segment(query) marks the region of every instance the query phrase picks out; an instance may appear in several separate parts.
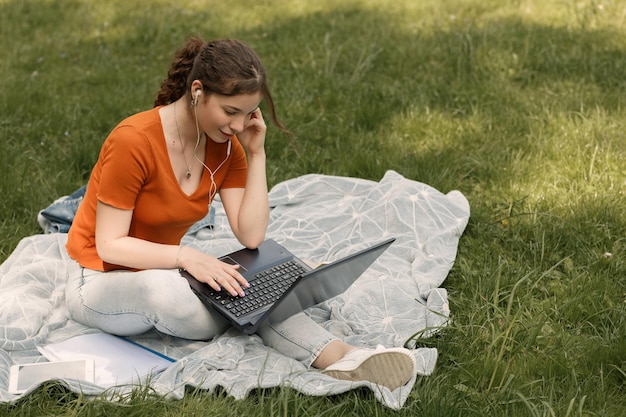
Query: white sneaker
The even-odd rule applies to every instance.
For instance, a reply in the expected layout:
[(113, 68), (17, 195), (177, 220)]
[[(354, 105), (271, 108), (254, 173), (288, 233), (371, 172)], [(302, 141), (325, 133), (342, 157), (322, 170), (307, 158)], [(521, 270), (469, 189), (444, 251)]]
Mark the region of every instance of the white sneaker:
[(392, 391), (408, 382), (414, 373), (416, 364), (415, 359), (411, 352), (407, 349), (403, 348), (386, 348), (379, 345), (375, 350), (371, 349), (359, 348), (352, 351), (347, 354), (341, 359), (326, 368), (323, 373), (340, 380), (355, 381), (367, 381), (387, 387)]

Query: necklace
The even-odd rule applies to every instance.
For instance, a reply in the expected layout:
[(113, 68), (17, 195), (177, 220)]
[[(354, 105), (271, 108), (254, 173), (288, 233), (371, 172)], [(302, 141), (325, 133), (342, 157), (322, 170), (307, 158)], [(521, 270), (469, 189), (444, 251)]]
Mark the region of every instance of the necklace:
[(175, 121), (178, 137), (180, 144), (184, 160), (187, 168), (186, 173), (185, 175), (188, 180), (190, 179), (191, 175), (192, 168), (188, 162), (185, 153), (185, 149), (179, 129), (177, 117), (177, 103), (175, 103), (174, 106), (174, 111)]

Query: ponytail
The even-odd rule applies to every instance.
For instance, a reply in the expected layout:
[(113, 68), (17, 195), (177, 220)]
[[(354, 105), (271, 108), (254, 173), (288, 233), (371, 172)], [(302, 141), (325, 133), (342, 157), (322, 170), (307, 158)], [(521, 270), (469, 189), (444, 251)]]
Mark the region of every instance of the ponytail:
[(187, 89), (188, 77), (193, 67), (194, 61), (196, 57), (200, 52), (204, 46), (204, 42), (201, 38), (193, 37), (188, 40), (186, 44), (176, 52), (166, 78), (162, 82), (160, 89), (154, 102), (154, 106), (165, 105), (169, 104), (177, 100), (185, 94)]

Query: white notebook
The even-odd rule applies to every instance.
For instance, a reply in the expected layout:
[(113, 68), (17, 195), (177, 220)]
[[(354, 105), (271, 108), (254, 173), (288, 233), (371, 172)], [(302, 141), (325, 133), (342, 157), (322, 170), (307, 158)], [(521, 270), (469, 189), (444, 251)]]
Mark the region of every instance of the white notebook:
[(99, 386), (106, 388), (118, 385), (137, 384), (143, 384), (151, 376), (169, 367), (175, 360), (136, 343), (127, 339), (104, 333), (97, 333), (77, 336), (61, 342), (38, 347), (39, 352), (50, 361), (55, 361), (81, 359), (93, 359), (95, 364), (94, 383)]

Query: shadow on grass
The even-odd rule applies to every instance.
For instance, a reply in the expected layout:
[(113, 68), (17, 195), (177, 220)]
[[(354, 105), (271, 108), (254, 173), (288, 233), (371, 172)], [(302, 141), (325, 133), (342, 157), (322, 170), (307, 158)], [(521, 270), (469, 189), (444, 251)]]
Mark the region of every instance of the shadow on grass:
[[(418, 30), (396, 23), (402, 16), (383, 10), (368, 10), (345, 6), (283, 21), (234, 30), (216, 24), (220, 17), (201, 7), (192, 10), (153, 1), (149, 10), (127, 4), (108, 9), (108, 19), (104, 19), (82, 2), (29, 1), (4, 3), (1, 7), (4, 18), (24, 21), (15, 37), (32, 40), (32, 45), (21, 41), (6, 69), (20, 74), (16, 82), (35, 85), (25, 91), (15, 88), (4, 103), (4, 112), (24, 108), (24, 122), (32, 118), (67, 118), (67, 105), (52, 109), (37, 109), (33, 103), (48, 99), (59, 88), (70, 103), (74, 92), (93, 90), (89, 103), (76, 110), (102, 140), (114, 124), (125, 115), (149, 107), (174, 50), (189, 33), (200, 33), (208, 37), (231, 35), (247, 41), (257, 49), (266, 62), (281, 112), (290, 127), (297, 133), (308, 158), (288, 166), (293, 170), (273, 179), (318, 171), (378, 179), (386, 169), (398, 167), (407, 175), (449, 189), (469, 178), (484, 182), (510, 181), (502, 170), (516, 148), (526, 149), (536, 130), (546, 122), (546, 113), (575, 114), (590, 108), (600, 108), (609, 113), (621, 109), (626, 89), (623, 72), (626, 62), (626, 52), (615, 45), (619, 34), (606, 29), (593, 31), (535, 25), (515, 19), (461, 21), (446, 28)], [(419, 144), (434, 115), (448, 123), (444, 147), (425, 148)], [(46, 68), (64, 66), (68, 72), (64, 85), (45, 83)], [(408, 145), (398, 146), (398, 141), (388, 139), (398, 133), (397, 118), (415, 120), (416, 124), (405, 122)], [(281, 138), (279, 146), (268, 143), (272, 158), (280, 158), (290, 151)], [(81, 158), (80, 175), (87, 175), (95, 156)], [(447, 181), (431, 171), (433, 161), (446, 172)], [(342, 154), (365, 162), (361, 165), (342, 160)], [(387, 160), (373, 165), (374, 154), (383, 155)], [(113, 88), (115, 93), (104, 97), (97, 91)], [(80, 151), (92, 152), (100, 143)], [(78, 155), (70, 153), (64, 157), (77, 159)]]
[[(201, 33), (207, 37), (230, 36), (245, 40), (258, 50), (268, 68), (279, 111), (296, 135), (305, 159), (296, 159), (285, 138), (273, 134), (267, 143), (271, 186), (284, 179), (313, 172), (378, 179), (390, 168), (441, 190), (460, 189), (469, 197), (474, 212), (467, 233), (474, 233), (477, 219), (482, 227), (501, 215), (498, 205), (526, 198), (508, 187), (536, 177), (542, 165), (542, 136), (555, 115), (575, 121), (590, 108), (612, 116), (624, 107), (626, 54), (612, 29), (589, 30), (536, 25), (512, 17), (496, 19), (483, 17), (418, 29), (397, 12), (337, 5), (333, 10), (234, 28), (220, 22), (220, 14), (199, 7), (194, 9), (153, 2), (148, 10), (128, 3), (98, 8), (83, 2), (28, 1), (1, 4), (4, 24), (12, 21), (17, 48), (2, 53), (7, 85), (3, 85), (2, 113), (8, 116), (1, 126), (7, 140), (0, 144), (0, 160), (7, 170), (20, 175), (2, 178), (0, 184), (7, 198), (2, 204), (3, 219), (13, 218), (16, 206), (28, 211), (34, 224), (34, 213), (60, 195), (68, 193), (86, 181), (101, 144), (112, 127), (126, 115), (149, 107), (174, 50), (188, 34)], [(607, 211), (605, 221), (618, 234), (626, 228), (621, 210)], [(572, 138), (582, 148), (583, 141), (608, 143), (621, 153), (625, 150), (617, 137)], [(573, 218), (561, 213), (565, 224)], [(596, 245), (609, 247), (609, 239)], [(33, 196), (33, 189), (45, 190)], [(577, 181), (565, 176), (562, 181)], [(598, 216), (598, 208), (589, 217)]]
[[(17, 46), (2, 53), (6, 76), (1, 110), (8, 118), (0, 125), (7, 140), (0, 144), (2, 166), (19, 175), (3, 177), (0, 183), (6, 199), (2, 204), (2, 218), (19, 220), (18, 206), (34, 223), (36, 211), (86, 182), (100, 146), (110, 129), (126, 115), (149, 107), (175, 49), (188, 34), (199, 33), (206, 37), (233, 36), (249, 42), (265, 60), (280, 114), (298, 137), (298, 144), (306, 158), (296, 159), (285, 138), (272, 133), (267, 142), (270, 184), (311, 172), (379, 179), (388, 168), (442, 190), (461, 189), (469, 198), (474, 212), (466, 233), (479, 235), (492, 222), (502, 217), (507, 205), (523, 199), (533, 190), (512, 190), (509, 185), (535, 178), (542, 165), (542, 135), (555, 114), (573, 122), (588, 109), (599, 109), (610, 116), (624, 108), (626, 53), (616, 41), (621, 35), (609, 29), (591, 30), (544, 26), (512, 18), (479, 18), (417, 28), (398, 12), (340, 6), (328, 11), (234, 27), (220, 21), (220, 12), (153, 2), (148, 10), (129, 3), (98, 7), (82, 2), (26, 1), (0, 4), (4, 24), (12, 29)], [(559, 213), (565, 226), (578, 217), (584, 222), (603, 221), (617, 236), (626, 229), (623, 211), (616, 208), (603, 212), (592, 204), (573, 203), (580, 214)], [(560, 245), (562, 229), (547, 228), (548, 242), (555, 242), (557, 259), (568, 255), (571, 245)], [(612, 238), (604, 231), (595, 241), (593, 250), (611, 250)], [(572, 138), (573, 142), (604, 141), (623, 151), (619, 138)], [(562, 181), (577, 181), (564, 175)]]
[[(225, 36), (246, 40), (260, 53), (267, 67), (278, 108), (288, 126), (296, 133), (305, 160), (296, 160), (285, 139), (271, 131), (267, 141), (270, 183), (313, 172), (379, 180), (388, 168), (442, 190), (459, 189), (468, 196), (473, 212), (458, 253), (467, 263), (454, 268), (446, 285), (468, 297), (475, 293), (476, 277), (489, 281), (501, 261), (512, 268), (501, 288), (508, 291), (522, 273), (537, 270), (537, 275), (569, 256), (544, 286), (531, 288), (529, 299), (579, 300), (556, 305), (551, 312), (583, 337), (621, 323), (619, 306), (607, 314), (598, 303), (617, 303), (625, 290), (617, 277), (624, 276), (626, 221), (622, 196), (598, 179), (599, 198), (583, 197), (565, 188), (558, 189), (573, 201), (554, 212), (553, 202), (525, 203), (533, 184), (514, 189), (523, 180), (540, 179), (551, 131), (557, 118), (570, 125), (572, 147), (599, 144), (601, 153), (610, 148), (624, 152), (623, 136), (576, 136), (577, 121), (598, 112), (613, 117), (624, 109), (626, 55), (620, 34), (609, 29), (591, 30), (539, 25), (515, 17), (449, 21), (445, 26), (413, 25), (399, 12), (356, 8), (345, 5), (295, 18), (277, 17), (263, 21), (232, 25), (233, 16), (225, 15), (228, 5), (195, 9), (152, 1), (148, 7), (131, 2), (91, 3), (23, 0), (0, 3), (1, 35), (9, 46), (0, 52), (2, 77), (0, 163), (8, 174), (0, 178), (2, 230), (5, 236), (0, 252), (5, 257), (23, 235), (36, 230), (35, 213), (60, 195), (69, 193), (86, 181), (101, 144), (112, 127), (127, 115), (150, 107), (173, 52), (188, 35), (198, 33), (207, 38)], [(606, 363), (619, 367), (623, 342), (603, 348), (584, 376), (591, 375)], [(451, 375), (465, 358), (459, 348), (443, 346)], [(460, 333), (445, 337), (461, 347), (477, 335)], [(488, 296), (498, 288), (486, 281), (477, 296)], [(568, 170), (558, 178), (566, 183), (582, 181)], [(588, 282), (588, 277), (607, 277), (607, 286)], [(600, 256), (607, 251), (614, 255), (614, 261), (602, 264)], [(428, 378), (423, 384), (441, 384), (442, 379)], [(555, 157), (563, 165), (581, 162)], [(519, 326), (520, 340), (531, 332)], [(486, 361), (477, 361), (477, 376)], [(583, 298), (576, 298), (576, 292), (587, 292)]]

